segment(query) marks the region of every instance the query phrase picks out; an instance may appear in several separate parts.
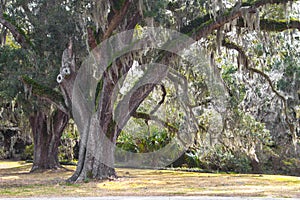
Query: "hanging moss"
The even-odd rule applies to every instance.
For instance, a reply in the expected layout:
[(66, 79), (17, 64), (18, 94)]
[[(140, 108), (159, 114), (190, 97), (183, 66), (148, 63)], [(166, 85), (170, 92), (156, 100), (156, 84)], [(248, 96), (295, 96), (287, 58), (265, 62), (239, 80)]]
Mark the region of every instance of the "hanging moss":
[[(300, 23), (299, 21), (295, 20), (290, 20), (290, 23), (287, 23), (287, 20), (260, 20), (260, 27), (262, 30), (271, 31), (282, 31), (287, 29), (288, 28), (297, 27), (298, 26), (294, 23)], [(215, 21), (209, 14), (206, 15), (202, 17), (199, 17), (193, 20), (187, 25), (181, 28), (180, 31), (181, 33), (189, 35), (192, 35), (193, 32), (201, 30), (204, 27), (209, 25)], [(247, 1), (242, 3), (241, 7), (246, 7), (257, 6), (265, 4), (270, 0), (249, 0)], [(219, 12), (215, 15), (220, 16), (218, 15), (225, 17), (229, 16), (233, 11), (236, 8), (232, 8), (222, 13)], [(283, 3), (286, 1), (284, 0), (278, 0), (278, 3)], [(244, 22), (240, 22), (243, 20), (239, 20), (239, 24), (244, 24)], [(298, 27), (300, 27), (299, 24)]]

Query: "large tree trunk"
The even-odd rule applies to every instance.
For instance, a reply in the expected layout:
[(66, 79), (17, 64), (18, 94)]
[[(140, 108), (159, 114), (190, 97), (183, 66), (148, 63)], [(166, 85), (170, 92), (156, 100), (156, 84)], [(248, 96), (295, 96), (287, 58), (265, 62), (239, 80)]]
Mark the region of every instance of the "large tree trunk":
[[(117, 96), (113, 93), (116, 81), (117, 80), (111, 80), (107, 74), (108, 73), (112, 73), (112, 77), (120, 78), (112, 71), (104, 72), (103, 79), (103, 88), (100, 94), (96, 112), (88, 107), (87, 99), (80, 90), (80, 87), (75, 87), (79, 89), (76, 93), (73, 104), (79, 112), (73, 111), (75, 112), (74, 116), (76, 119), (79, 130), (81, 134), (81, 141), (80, 146), (79, 159), (76, 171), (68, 181), (83, 181), (89, 179), (104, 179), (117, 177), (114, 167), (114, 154), (116, 141), (122, 129), (139, 106), (153, 89), (155, 85), (161, 81), (167, 74), (168, 70), (166, 67), (156, 67), (148, 70), (145, 76), (139, 80), (133, 88), (125, 95), (116, 108), (114, 106)], [(129, 70), (132, 65), (126, 66)], [(84, 82), (80, 82), (80, 84), (87, 84)], [(116, 67), (121, 68), (121, 65)]]
[[(90, 127), (82, 132), (81, 137), (81, 142), (80, 146), (79, 159), (76, 171), (73, 175), (68, 181), (84, 181), (88, 179), (98, 179), (98, 180), (102, 179), (115, 178), (116, 174), (114, 167), (114, 149), (115, 139), (107, 137), (104, 131), (99, 130), (99, 121), (94, 116), (90, 122)], [(106, 133), (110, 132), (106, 129)]]
[(115, 96), (112, 93), (114, 86), (114, 82), (105, 77), (103, 86), (103, 90), (99, 98), (99, 107), (96, 112), (91, 112), (84, 96), (76, 96), (73, 102), (73, 106), (79, 108), (79, 113), (73, 110), (74, 116), (77, 122), (77, 125), (81, 135), (79, 158), (76, 171), (68, 181), (83, 181), (89, 179), (107, 179), (116, 177), (116, 173), (114, 167), (114, 151), (116, 140), (115, 134), (116, 126), (112, 117), (113, 115), (113, 104)]
[(58, 159), (58, 147), (60, 143), (60, 139), (63, 131), (67, 124), (69, 119), (69, 116), (57, 109), (51, 116), (47, 116), (46, 112), (40, 111), (36, 112), (33, 116), (30, 117), (30, 123), (32, 130), (34, 141), (34, 159), (33, 164), (31, 172), (38, 170), (53, 169), (61, 168)]

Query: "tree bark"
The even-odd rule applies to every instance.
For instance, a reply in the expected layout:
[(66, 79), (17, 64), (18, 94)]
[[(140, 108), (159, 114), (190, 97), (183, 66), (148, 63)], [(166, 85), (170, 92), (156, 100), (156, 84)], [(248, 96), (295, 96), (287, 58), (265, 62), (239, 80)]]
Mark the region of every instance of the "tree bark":
[(40, 111), (35, 112), (30, 118), (30, 124), (32, 128), (33, 135), (34, 141), (34, 158), (32, 167), (31, 172), (49, 169), (57, 169), (61, 167), (58, 160), (58, 148), (60, 143), (60, 139), (63, 131), (67, 124), (70, 117), (58, 109), (51, 116), (47, 116), (46, 112)]

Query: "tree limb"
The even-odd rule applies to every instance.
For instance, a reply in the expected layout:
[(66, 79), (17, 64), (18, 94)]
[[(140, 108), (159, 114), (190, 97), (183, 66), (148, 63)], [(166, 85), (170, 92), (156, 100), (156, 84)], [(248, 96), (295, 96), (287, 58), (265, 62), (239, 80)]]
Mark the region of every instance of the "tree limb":
[(181, 29), (180, 32), (185, 33), (190, 35), (196, 40), (198, 40), (207, 36), (227, 23), (236, 19), (237, 19), (242, 16), (244, 12), (256, 12), (256, 9), (262, 6), (269, 4), (276, 4), (285, 3), (293, 1), (297, 1), (295, 0), (257, 0), (255, 1), (251, 1), (243, 3), (240, 5), (237, 4), (233, 7), (224, 12), (219, 12), (219, 16), (218, 16), (215, 21), (210, 15), (206, 15), (202, 17), (199, 17), (195, 19)]
[(260, 70), (252, 67), (249, 64), (249, 60), (246, 54), (242, 48), (243, 47), (238, 46), (238, 45), (228, 41), (229, 40), (223, 40), (222, 45), (227, 48), (236, 50), (240, 55), (241, 56), (244, 63), (243, 63), (246, 69), (250, 71), (258, 74), (264, 78), (268, 83), (271, 88), (272, 91), (282, 100), (284, 109), (285, 119), (286, 123), (287, 123), (292, 134), (294, 133), (294, 127), (292, 123), (290, 121), (287, 110), (288, 109), (287, 102), (286, 98), (281, 94), (276, 89), (270, 78), (267, 74)]
[[(298, 20), (293, 19), (289, 20), (284, 19), (282, 20), (264, 19), (260, 19), (260, 30), (266, 31), (269, 32), (279, 32), (284, 31), (288, 29), (298, 29), (300, 32), (300, 21)], [(245, 26), (244, 21), (245, 20), (239, 19), (238, 22), (237, 26), (242, 27), (244, 27)]]
[(298, 20), (294, 20), (292, 19), (288, 21), (289, 20), (275, 20), (265, 19), (261, 19), (260, 22), (260, 28), (261, 30), (270, 31), (274, 31), (278, 32), (283, 31), (289, 29), (298, 29), (300, 32), (300, 21)]
[(153, 120), (154, 121), (160, 124), (166, 128), (172, 133), (177, 133), (178, 131), (178, 129), (170, 124), (170, 123), (164, 121), (160, 119), (156, 116), (150, 114), (139, 112), (135, 112), (131, 114), (132, 117), (137, 118), (143, 119), (147, 121)]
[(21, 33), (20, 32), (16, 26), (15, 26), (6, 19), (5, 19), (2, 9), (0, 9), (0, 23), (4, 26), (10, 31), (14, 38), (16, 42), (17, 42), (25, 49), (26, 49), (30, 46), (29, 45), (24, 35)]
[(151, 115), (155, 113), (160, 107), (164, 102), (165, 100), (165, 98), (167, 94), (165, 86), (163, 84), (159, 85), (161, 86), (162, 94), (162, 99), (158, 103), (154, 109), (150, 112)]
[(130, 0), (126, 0), (123, 5), (121, 9), (118, 12), (117, 10), (114, 16), (110, 22), (109, 25), (102, 38), (102, 40), (104, 40), (108, 38), (112, 35), (112, 33), (118, 26), (122, 21), (123, 20), (125, 15), (129, 9), (128, 8), (131, 3), (132, 5), (132, 1)]
[(24, 76), (20, 77), (20, 79), (23, 83), (23, 84), (31, 89), (32, 94), (53, 104), (60, 110), (66, 114), (69, 114), (68, 110), (65, 105), (63, 96), (58, 92), (54, 90), (53, 89), (43, 85), (30, 78), (27, 76)]
[(118, 122), (118, 126), (117, 135), (118, 135), (120, 131), (125, 125), (132, 115), (144, 100), (152, 91), (156, 84), (158, 84), (162, 79), (166, 77), (168, 72), (168, 68), (160, 66), (156, 66), (158, 67), (152, 67), (151, 69), (147, 70), (145, 75), (141, 78), (139, 80), (135, 85), (123, 98), (118, 104), (115, 110), (115, 116), (117, 117), (116, 121)]
[(88, 27), (87, 30), (87, 37), (89, 48), (92, 50), (96, 48), (97, 47), (97, 43), (94, 35), (93, 30), (91, 27)]

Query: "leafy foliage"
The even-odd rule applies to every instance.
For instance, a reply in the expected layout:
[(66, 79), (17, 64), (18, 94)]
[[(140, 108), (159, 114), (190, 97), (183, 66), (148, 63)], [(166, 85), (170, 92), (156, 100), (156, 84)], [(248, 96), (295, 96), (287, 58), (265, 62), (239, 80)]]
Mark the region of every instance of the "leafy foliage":
[(141, 129), (137, 132), (134, 134), (126, 132), (123, 131), (118, 139), (117, 144), (118, 147), (124, 150), (136, 153), (146, 153), (155, 151), (160, 149), (169, 143), (172, 138), (171, 136), (165, 129), (161, 129), (160, 127), (151, 126), (149, 130), (145, 129)]

